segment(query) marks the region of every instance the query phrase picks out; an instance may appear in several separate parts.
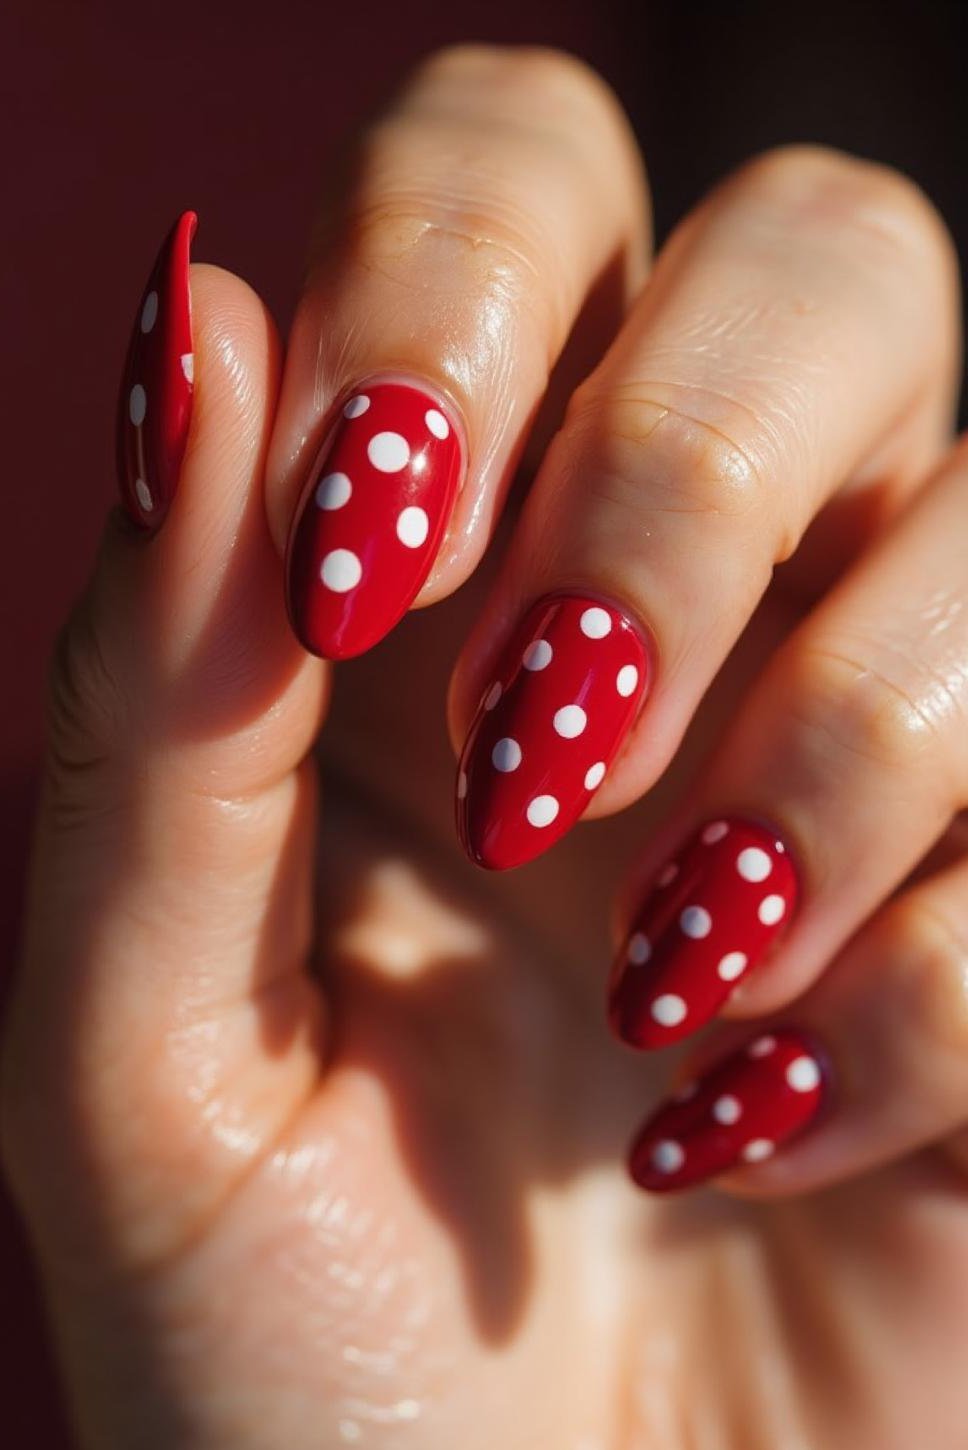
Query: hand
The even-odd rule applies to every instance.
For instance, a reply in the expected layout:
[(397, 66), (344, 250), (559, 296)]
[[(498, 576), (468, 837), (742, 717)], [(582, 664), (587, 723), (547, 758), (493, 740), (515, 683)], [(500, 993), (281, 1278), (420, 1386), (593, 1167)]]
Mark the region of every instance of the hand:
[[(950, 436), (958, 369), (957, 278), (944, 226), (901, 176), (834, 153), (800, 147), (763, 155), (726, 180), (679, 227), (650, 270), (642, 166), (614, 98), (578, 63), (553, 53), (462, 48), (432, 58), (366, 133), (325, 216), (284, 364), (269, 316), (243, 282), (211, 266), (187, 266), (190, 220), (175, 228), (140, 307), (121, 407), (124, 502), (57, 651), (25, 956), (5, 1047), (4, 1152), (40, 1261), (81, 1440), (86, 1446), (622, 1450), (794, 1446), (872, 1450), (960, 1444), (968, 1246), (963, 1123), (968, 1082), (968, 866), (956, 824), (968, 772), (968, 457)], [(625, 1151), (670, 1065), (608, 1036), (601, 959), (611, 885), (632, 865), (616, 916), (611, 1025), (638, 1048), (671, 1045), (722, 1013), (733, 1021), (686, 1045), (678, 1096), (640, 1129), (627, 1175)], [(444, 691), (463, 642), (448, 701), (465, 846), (486, 865), (535, 864), (503, 876), (469, 866), (452, 841)], [(323, 732), (322, 799), (311, 754), (335, 672), (297, 644), (282, 601), (285, 571), (292, 625), (315, 653), (347, 658)], [(725, 1192), (664, 1194), (712, 1177)], [(519, 508), (507, 486), (537, 472)]]

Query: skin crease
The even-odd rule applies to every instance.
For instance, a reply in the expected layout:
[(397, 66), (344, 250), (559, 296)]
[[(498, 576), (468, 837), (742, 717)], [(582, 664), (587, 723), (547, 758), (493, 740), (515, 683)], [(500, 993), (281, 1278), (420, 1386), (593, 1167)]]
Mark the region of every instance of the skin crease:
[[(610, 1040), (603, 1015), (610, 897), (631, 862), (669, 817), (763, 663), (831, 577), (823, 533), (837, 536), (843, 517), (833, 510), (770, 591), (700, 709), (672, 770), (631, 810), (578, 828), (550, 854), (518, 873), (482, 875), (462, 859), (454, 842), (447, 696), (455, 657), (480, 617), (516, 520), (512, 511), (482, 569), (445, 605), (411, 614), (383, 646), (338, 672), (320, 746), (321, 790), (302, 760), (326, 710), (327, 672), (295, 647), (282, 611), (279, 555), (292, 435), (311, 445), (306, 397), (285, 400), (270, 466), (267, 534), (261, 485), (278, 389), (279, 344), (257, 298), (227, 273), (194, 268), (198, 401), (180, 494), (162, 534), (147, 548), (112, 521), (95, 581), (64, 644), (52, 713), (52, 763), (29, 917), (26, 975), (7, 1030), (3, 1092), (5, 1161), (33, 1236), (82, 1443), (92, 1446), (467, 1450), (894, 1450), (947, 1445), (961, 1419), (968, 1247), (963, 1174), (949, 1145), (807, 1197), (764, 1202), (708, 1192), (673, 1201), (652, 1201), (631, 1187), (622, 1164), (627, 1140), (673, 1071), (675, 1058), (636, 1057)], [(866, 479), (912, 480), (939, 449), (936, 406), (929, 425), (887, 430)]]

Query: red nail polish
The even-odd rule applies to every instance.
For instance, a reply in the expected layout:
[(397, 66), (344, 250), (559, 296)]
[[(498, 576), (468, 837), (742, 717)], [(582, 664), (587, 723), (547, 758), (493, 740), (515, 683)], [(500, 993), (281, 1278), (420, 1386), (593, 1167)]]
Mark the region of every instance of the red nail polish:
[(117, 428), (118, 468), (122, 502), (135, 523), (147, 529), (156, 530), (163, 521), (176, 490), (189, 430), (192, 406), (194, 370), (189, 274), (191, 241), (198, 221), (194, 212), (186, 212), (177, 220), (161, 249), (141, 299), (128, 350), (119, 401)]
[(654, 1192), (674, 1191), (695, 1185), (735, 1167), (766, 1161), (784, 1143), (805, 1129), (816, 1116), (829, 1087), (827, 1063), (814, 1045), (793, 1029), (776, 1029), (761, 1034), (740, 1051), (734, 1052), (692, 1084), (660, 1105), (639, 1131), (629, 1154), (630, 1173), (640, 1186)]
[(585, 596), (551, 596), (535, 604), (516, 631), (487, 686), (461, 756), (457, 792), (458, 829), (464, 847), (474, 862), (492, 869), (507, 869), (536, 857), (562, 836), (582, 813), (602, 780), (637, 712), (649, 683), (649, 658), (642, 639), (625, 615), (612, 604)]
[(440, 398), (411, 383), (373, 380), (349, 395), (340, 407), (311, 472), (290, 536), (287, 565), (287, 602), (292, 627), (307, 650), (332, 660), (360, 655), (384, 637), (408, 609), (427, 577), (446, 528), (464, 467), (460, 429)]
[(615, 1034), (637, 1048), (658, 1048), (691, 1034), (713, 1016), (741, 978), (755, 967), (794, 913), (798, 892), (797, 876), (789, 853), (774, 831), (751, 821), (732, 818), (709, 822), (657, 875), (615, 963), (609, 985), (609, 1016)]

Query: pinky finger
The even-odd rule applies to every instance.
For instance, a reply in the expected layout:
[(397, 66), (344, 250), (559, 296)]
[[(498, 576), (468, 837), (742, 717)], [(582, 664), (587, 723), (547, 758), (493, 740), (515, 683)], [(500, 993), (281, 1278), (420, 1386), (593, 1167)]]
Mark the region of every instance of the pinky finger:
[(648, 1191), (677, 1191), (717, 1177), (731, 1191), (762, 1197), (800, 1193), (843, 1180), (961, 1135), (968, 1118), (968, 863), (964, 860), (915, 886), (883, 909), (788, 1018), (761, 1024), (756, 1032), (730, 1030), (707, 1045), (685, 1087), (658, 1107), (636, 1136), (630, 1155), (632, 1177)]

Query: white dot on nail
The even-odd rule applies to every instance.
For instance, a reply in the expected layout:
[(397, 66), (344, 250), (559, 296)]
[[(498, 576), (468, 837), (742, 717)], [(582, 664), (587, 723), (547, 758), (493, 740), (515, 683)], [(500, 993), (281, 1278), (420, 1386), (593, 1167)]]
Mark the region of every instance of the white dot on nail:
[(554, 821), (559, 811), (559, 803), (554, 796), (546, 794), (537, 796), (529, 803), (526, 813), (529, 823), (538, 828), (546, 827)]
[(651, 955), (651, 945), (647, 937), (642, 932), (636, 932), (629, 939), (627, 951), (628, 960), (635, 965), (643, 965), (648, 961)]
[(729, 827), (727, 823), (722, 821), (718, 821), (710, 824), (703, 830), (701, 838), (704, 844), (715, 844), (727, 835)]
[(704, 938), (709, 934), (712, 924), (711, 914), (705, 908), (695, 905), (690, 905), (683, 910), (680, 916), (680, 925), (684, 934), (694, 939)]
[(720, 978), (725, 981), (734, 981), (741, 975), (747, 964), (747, 955), (740, 951), (733, 951), (723, 956), (717, 965), (717, 972)]
[(737, 869), (741, 877), (750, 882), (759, 882), (765, 879), (772, 870), (772, 862), (766, 851), (758, 847), (747, 847), (739, 852), (736, 862)]
[(417, 506), (410, 506), (402, 510), (398, 518), (396, 529), (397, 535), (400, 541), (409, 548), (419, 548), (425, 541), (429, 532), (429, 519), (424, 509)]
[(748, 1048), (748, 1055), (752, 1058), (761, 1058), (770, 1055), (776, 1048), (776, 1038), (769, 1034), (758, 1037)]
[(425, 413), (425, 423), (431, 433), (437, 438), (442, 440), (448, 437), (450, 430), (447, 420), (439, 410), (431, 409)]
[(717, 1122), (727, 1126), (735, 1124), (742, 1115), (742, 1107), (738, 1098), (731, 1094), (724, 1094), (715, 1101), (712, 1110), (712, 1115)]
[(194, 378), (194, 353), (187, 353), (180, 356), (180, 364), (183, 375), (189, 384), (193, 384)]
[(671, 1027), (680, 1024), (685, 1018), (687, 1010), (685, 1000), (676, 994), (667, 993), (659, 996), (652, 1002), (650, 1010), (654, 1020), (662, 1026)]
[(760, 903), (758, 910), (759, 920), (765, 925), (773, 925), (779, 922), (783, 916), (786, 908), (786, 904), (783, 897), (777, 894), (772, 894), (765, 897)]
[(556, 711), (553, 721), (555, 732), (565, 738), (576, 738), (585, 730), (587, 723), (587, 715), (582, 707), (573, 704), (562, 707)]
[(146, 296), (141, 315), (140, 324), (140, 329), (143, 334), (150, 333), (155, 324), (157, 317), (159, 300), (157, 291), (152, 290)]
[(397, 432), (385, 431), (375, 434), (370, 440), (367, 447), (367, 455), (372, 465), (381, 472), (391, 473), (398, 472), (410, 462), (410, 448), (405, 438)]
[(750, 1141), (742, 1150), (742, 1157), (744, 1161), (754, 1163), (763, 1161), (772, 1155), (775, 1146), (772, 1141), (764, 1138), (758, 1138)]
[(622, 667), (618, 672), (616, 679), (616, 687), (620, 696), (625, 697), (631, 696), (637, 687), (639, 675), (636, 666), (629, 664)]
[(611, 617), (605, 609), (595, 606), (584, 610), (580, 619), (580, 628), (588, 638), (599, 639), (608, 635), (612, 627)]
[(362, 574), (362, 567), (359, 559), (352, 551), (345, 549), (336, 549), (327, 554), (322, 561), (320, 576), (324, 585), (336, 593), (348, 592), (359, 584)]
[(153, 499), (149, 488), (145, 480), (139, 477), (135, 480), (134, 489), (139, 504), (143, 511), (147, 512), (151, 512), (154, 507)]
[(819, 1066), (814, 1059), (805, 1055), (793, 1059), (788, 1065), (785, 1074), (787, 1082), (792, 1089), (798, 1092), (809, 1092), (813, 1090), (819, 1085), (821, 1078)]
[(680, 1170), (685, 1160), (685, 1152), (681, 1145), (673, 1140), (662, 1140), (656, 1144), (652, 1151), (651, 1162), (656, 1171), (666, 1174), (674, 1173)]
[(604, 761), (599, 761), (590, 766), (586, 773), (584, 779), (584, 784), (586, 789), (591, 790), (597, 789), (604, 778), (606, 771), (606, 765)]
[(545, 669), (553, 657), (553, 648), (545, 639), (538, 639), (529, 644), (523, 655), (523, 663), (525, 668), (530, 671), (535, 672)]
[(497, 741), (492, 751), (492, 762), (496, 769), (503, 773), (508, 773), (517, 769), (522, 759), (522, 751), (518, 742), (512, 738), (506, 737)]
[(146, 393), (144, 388), (141, 384), (137, 384), (132, 387), (129, 397), (129, 417), (132, 424), (137, 427), (143, 423), (146, 413)]
[(351, 481), (345, 473), (335, 472), (325, 476), (319, 481), (315, 493), (315, 502), (319, 508), (327, 511), (336, 510), (344, 506), (352, 495), (352, 486)]
[(370, 406), (370, 398), (366, 395), (361, 394), (353, 397), (347, 401), (343, 408), (343, 416), (348, 419), (353, 419), (358, 417), (365, 413)]

